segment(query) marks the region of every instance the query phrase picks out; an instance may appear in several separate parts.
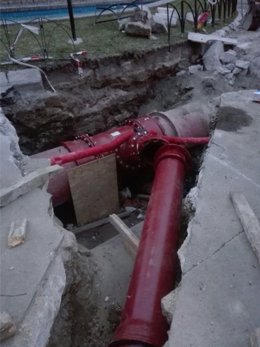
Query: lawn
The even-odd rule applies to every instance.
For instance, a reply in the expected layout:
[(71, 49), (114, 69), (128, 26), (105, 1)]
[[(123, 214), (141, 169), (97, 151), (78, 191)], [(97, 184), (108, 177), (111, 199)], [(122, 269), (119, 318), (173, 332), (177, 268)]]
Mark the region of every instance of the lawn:
[[(130, 52), (147, 50), (168, 44), (168, 38), (167, 34), (158, 35), (153, 39), (130, 37), (119, 31), (117, 21), (95, 24), (95, 17), (76, 18), (76, 29), (77, 37), (82, 38), (83, 42), (75, 47), (68, 43), (70, 30), (69, 20), (59, 21), (53, 21), (43, 22), (44, 33), (47, 50), (49, 56), (58, 59), (68, 59), (70, 53), (77, 51), (86, 50), (89, 57), (109, 56), (126, 52)], [(43, 36), (37, 36), (25, 30), (20, 37), (16, 45), (15, 54), (15, 58), (40, 54), (42, 53), (41, 42)], [(3, 26), (0, 26), (0, 61), (5, 61), (9, 58), (6, 51), (7, 39)], [(186, 39), (186, 34), (181, 34), (179, 25), (171, 30), (171, 43), (179, 42)], [(20, 28), (20, 24), (8, 25), (9, 39), (13, 42)], [(186, 30), (193, 30), (193, 25), (186, 23)], [(212, 27), (208, 25), (207, 30), (212, 32)], [(29, 23), (37, 26), (37, 24)]]

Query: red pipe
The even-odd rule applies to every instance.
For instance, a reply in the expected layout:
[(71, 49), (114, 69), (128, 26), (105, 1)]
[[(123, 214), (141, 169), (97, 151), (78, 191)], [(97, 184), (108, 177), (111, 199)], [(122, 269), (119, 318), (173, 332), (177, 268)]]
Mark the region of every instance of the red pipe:
[(121, 145), (123, 143), (130, 139), (130, 138), (133, 134), (133, 130), (130, 130), (118, 136), (113, 140), (111, 142), (100, 145), (96, 147), (88, 148), (86, 149), (68, 153), (60, 156), (56, 156), (51, 158), (51, 165), (58, 164), (63, 164), (79, 160), (87, 157), (94, 156), (111, 152)]
[(177, 251), (180, 211), (183, 189), (183, 184), (185, 173), (185, 167), (190, 160), (188, 152), (182, 147), (175, 145), (164, 145), (157, 152), (155, 158), (155, 175), (152, 189), (137, 255), (124, 309), (122, 315), (121, 323), (117, 329), (113, 341), (110, 346), (123, 346), (127, 347), (138, 344), (144, 347), (146, 343), (151, 347), (161, 347), (167, 339), (167, 323), (162, 314), (161, 307), (161, 299), (173, 289), (177, 268)]

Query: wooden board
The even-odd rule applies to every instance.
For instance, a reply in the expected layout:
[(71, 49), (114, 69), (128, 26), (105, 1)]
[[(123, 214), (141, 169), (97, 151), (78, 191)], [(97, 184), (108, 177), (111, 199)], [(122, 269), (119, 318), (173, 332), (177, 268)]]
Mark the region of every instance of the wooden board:
[(116, 162), (114, 154), (90, 162), (69, 170), (68, 173), (70, 187), (76, 216), (78, 225), (80, 226), (108, 215), (117, 211), (119, 207), (118, 192), (117, 179)]
[(139, 244), (139, 240), (138, 238), (132, 231), (121, 219), (118, 215), (114, 214), (113, 214), (109, 216), (109, 220), (110, 222), (120, 234), (122, 237), (124, 241), (124, 243), (127, 249), (132, 255), (136, 256), (137, 251)]
[(188, 35), (188, 40), (195, 42), (204, 43), (208, 42), (209, 41), (213, 41), (218, 40), (216, 41), (221, 41), (225, 44), (232, 45), (237, 45), (237, 39), (227, 38), (228, 37), (223, 37), (216, 35), (212, 34), (208, 35), (197, 33), (189, 32)]

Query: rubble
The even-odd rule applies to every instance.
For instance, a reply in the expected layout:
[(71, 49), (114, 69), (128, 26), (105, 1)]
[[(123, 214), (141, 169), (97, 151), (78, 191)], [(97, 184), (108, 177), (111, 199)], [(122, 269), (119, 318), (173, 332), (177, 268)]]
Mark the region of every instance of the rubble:
[(224, 64), (234, 63), (235, 62), (237, 53), (233, 50), (229, 50), (225, 52), (223, 52), (220, 56), (220, 61)]

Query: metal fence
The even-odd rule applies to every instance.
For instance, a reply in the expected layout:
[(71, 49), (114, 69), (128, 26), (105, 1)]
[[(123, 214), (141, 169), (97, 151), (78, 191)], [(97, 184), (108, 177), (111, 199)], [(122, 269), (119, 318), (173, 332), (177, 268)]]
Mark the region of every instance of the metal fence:
[(168, 42), (170, 45), (171, 39), (171, 28), (173, 19), (176, 14), (180, 24), (181, 33), (185, 33), (185, 27), (187, 20), (187, 14), (189, 11), (192, 15), (193, 21), (193, 28), (196, 33), (198, 31), (198, 27), (199, 17), (201, 13), (209, 13), (211, 18), (210, 23), (214, 27), (216, 23), (224, 22), (235, 15), (237, 4), (237, 0), (218, 0), (214, 2), (206, 0), (193, 0), (193, 3), (189, 2), (185, 0), (182, 0), (178, 6), (174, 5), (174, 3), (167, 3), (167, 15), (168, 37)]

